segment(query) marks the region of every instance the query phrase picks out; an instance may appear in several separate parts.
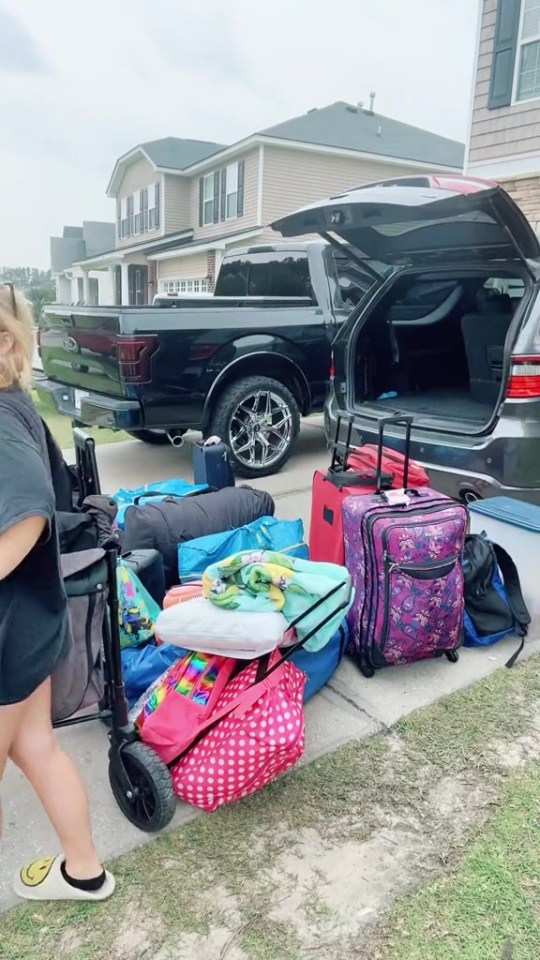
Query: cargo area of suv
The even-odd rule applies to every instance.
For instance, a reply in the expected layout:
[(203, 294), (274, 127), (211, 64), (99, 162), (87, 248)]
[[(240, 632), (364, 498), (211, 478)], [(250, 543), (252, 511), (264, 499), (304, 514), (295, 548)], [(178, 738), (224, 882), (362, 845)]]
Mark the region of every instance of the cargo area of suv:
[(476, 275), (469, 272), (463, 276), (442, 276), (410, 274), (399, 277), (355, 331), (351, 352), (351, 407), (356, 410), (365, 404), (381, 406), (381, 413), (409, 413), (420, 423), (442, 419), (468, 430), (480, 429), (491, 420), (499, 401), (502, 386), (505, 346), (514, 332), (513, 321), (525, 292), (525, 282), (521, 276), (487, 277), (483, 271)]
[(325, 427), (329, 443), (350, 436), (355, 444), (376, 442), (381, 418), (394, 417), (394, 425), (385, 435), (388, 446), (404, 449), (404, 417), (412, 421), (411, 455), (428, 469), (433, 487), (454, 497), (469, 500), (503, 493), (540, 504), (540, 241), (523, 213), (506, 191), (495, 182), (455, 175), (435, 174), (412, 176), (363, 185), (287, 215), (272, 225), (285, 237), (318, 233), (330, 244), (346, 250), (348, 257), (369, 273), (371, 282), (359, 297), (333, 341), (333, 373), (325, 409)]

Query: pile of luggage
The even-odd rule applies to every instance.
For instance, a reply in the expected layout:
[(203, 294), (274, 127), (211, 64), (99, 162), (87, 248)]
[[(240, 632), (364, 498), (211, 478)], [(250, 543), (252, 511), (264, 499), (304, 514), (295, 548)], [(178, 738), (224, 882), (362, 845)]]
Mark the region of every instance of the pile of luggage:
[[(175, 795), (207, 812), (251, 794), (299, 761), (305, 744), (304, 704), (330, 679), (347, 651), (367, 678), (379, 668), (442, 656), (455, 663), (461, 643), (484, 647), (513, 632), (521, 636), (521, 649), (530, 621), (516, 568), (509, 554), (481, 534), (469, 534), (467, 508), (430, 488), (426, 472), (409, 458), (411, 421), (407, 418), (405, 455), (383, 448), (386, 420), (380, 423), (379, 445), (350, 449), (350, 434), (343, 449), (336, 440), (329, 469), (314, 476), (309, 549), (305, 542), (303, 523), (275, 518), (275, 504), (269, 493), (235, 484), (222, 443), (195, 446), (195, 483), (171, 480), (102, 497), (97, 480), (76, 513), (61, 513), (60, 524), (73, 633), (78, 636), (71, 662), (54, 681), (56, 720), (68, 717), (88, 701), (87, 691), (78, 703), (83, 684), (99, 697), (104, 691), (108, 666), (100, 632), (104, 578), (100, 546), (118, 544), (114, 613), (123, 685), (129, 704), (129, 721), (137, 736), (170, 771)], [(83, 664), (82, 679), (72, 680), (77, 663)]]

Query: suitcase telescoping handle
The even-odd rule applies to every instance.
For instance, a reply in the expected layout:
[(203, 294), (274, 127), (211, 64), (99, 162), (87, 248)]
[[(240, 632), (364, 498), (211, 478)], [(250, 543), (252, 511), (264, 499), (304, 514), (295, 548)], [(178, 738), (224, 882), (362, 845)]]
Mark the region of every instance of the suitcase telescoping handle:
[(410, 458), (411, 433), (413, 422), (413, 417), (409, 416), (396, 416), (394, 417), (385, 417), (379, 420), (378, 429), (378, 445), (377, 468), (376, 478), (377, 492), (379, 493), (383, 492), (382, 460), (383, 456), (384, 436), (386, 427), (393, 425), (405, 426), (405, 442), (403, 476), (403, 488), (407, 490)]

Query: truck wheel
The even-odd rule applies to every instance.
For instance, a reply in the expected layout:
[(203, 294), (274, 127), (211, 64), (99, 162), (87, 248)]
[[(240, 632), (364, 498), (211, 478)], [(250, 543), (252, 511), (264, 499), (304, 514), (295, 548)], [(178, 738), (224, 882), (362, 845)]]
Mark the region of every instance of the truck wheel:
[(133, 438), (145, 443), (152, 445), (164, 445), (169, 442), (167, 435), (164, 431), (155, 431), (148, 429), (140, 429), (142, 430), (126, 431)]
[(213, 414), (209, 433), (219, 436), (228, 444), (235, 474), (248, 478), (256, 478), (270, 475), (281, 469), (291, 455), (299, 435), (300, 427), (300, 415), (298, 405), (291, 391), (278, 381), (264, 376), (253, 376), (229, 385), (219, 398)]

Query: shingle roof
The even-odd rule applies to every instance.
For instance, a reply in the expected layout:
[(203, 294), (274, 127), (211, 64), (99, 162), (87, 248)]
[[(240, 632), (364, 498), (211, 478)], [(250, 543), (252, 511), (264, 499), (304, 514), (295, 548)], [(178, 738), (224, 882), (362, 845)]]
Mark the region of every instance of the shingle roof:
[(158, 167), (182, 170), (224, 149), (224, 145), (206, 141), (169, 137), (142, 143), (140, 146), (146, 153), (152, 162)]
[(276, 138), (330, 147), (353, 150), (386, 157), (427, 163), (434, 166), (449, 166), (462, 169), (464, 160), (464, 144), (343, 102), (337, 102), (326, 107), (312, 111), (259, 132), (260, 136)]

